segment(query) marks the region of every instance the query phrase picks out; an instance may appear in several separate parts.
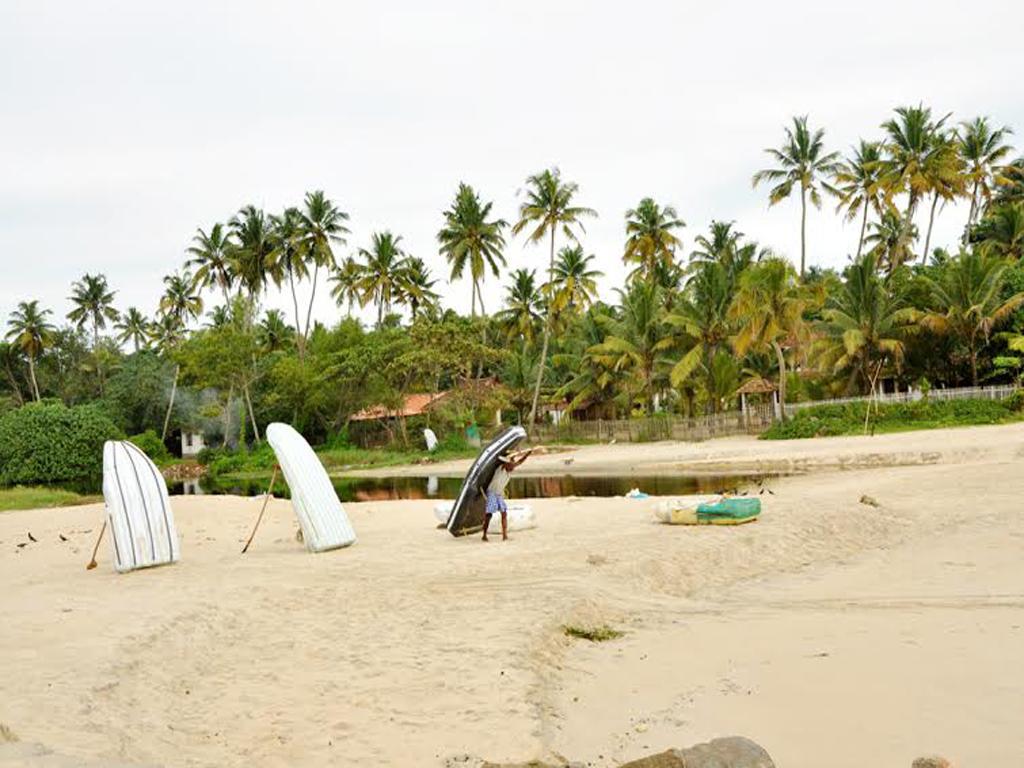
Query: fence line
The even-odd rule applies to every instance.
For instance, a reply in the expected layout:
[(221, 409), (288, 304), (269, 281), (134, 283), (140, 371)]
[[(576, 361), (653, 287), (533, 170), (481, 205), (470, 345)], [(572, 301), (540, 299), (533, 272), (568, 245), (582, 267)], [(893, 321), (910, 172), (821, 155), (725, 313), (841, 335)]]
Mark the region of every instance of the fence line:
[[(573, 440), (644, 442), (659, 440), (699, 441), (717, 437), (745, 434), (758, 434), (768, 428), (777, 418), (773, 405), (769, 404), (748, 405), (746, 412), (737, 411), (687, 418), (670, 414), (663, 414), (637, 419), (576, 421), (563, 418), (559, 424), (538, 424), (531, 429), (531, 437), (538, 442)], [(862, 396), (787, 403), (786, 411), (790, 414), (801, 409), (824, 405), (838, 405), (876, 400), (881, 403), (915, 402), (926, 398), (919, 389), (906, 392), (878, 393), (874, 396)], [(928, 400), (988, 399), (1001, 400), (1018, 390), (1014, 385), (931, 389), (927, 395)]]

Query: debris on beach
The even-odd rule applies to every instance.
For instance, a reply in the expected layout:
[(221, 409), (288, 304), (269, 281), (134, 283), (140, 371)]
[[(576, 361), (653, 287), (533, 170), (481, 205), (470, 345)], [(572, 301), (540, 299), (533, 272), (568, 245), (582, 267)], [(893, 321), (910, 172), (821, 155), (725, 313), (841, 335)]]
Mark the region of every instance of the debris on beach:
[(878, 508), (882, 505), (874, 498), (868, 495), (862, 495), (859, 500), (860, 503), (866, 505), (876, 508)]

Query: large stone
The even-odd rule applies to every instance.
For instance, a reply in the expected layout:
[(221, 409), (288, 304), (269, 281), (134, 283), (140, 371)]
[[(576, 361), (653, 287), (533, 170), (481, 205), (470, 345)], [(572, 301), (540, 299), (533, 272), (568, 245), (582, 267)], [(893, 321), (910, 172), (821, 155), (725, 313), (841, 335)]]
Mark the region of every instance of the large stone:
[(952, 763), (948, 760), (939, 756), (930, 756), (928, 757), (920, 757), (914, 760), (912, 764), (912, 768), (953, 768)]
[(621, 768), (775, 768), (773, 761), (768, 754), (761, 746), (746, 738), (734, 736), (721, 738), (680, 750), (671, 750), (624, 764)]

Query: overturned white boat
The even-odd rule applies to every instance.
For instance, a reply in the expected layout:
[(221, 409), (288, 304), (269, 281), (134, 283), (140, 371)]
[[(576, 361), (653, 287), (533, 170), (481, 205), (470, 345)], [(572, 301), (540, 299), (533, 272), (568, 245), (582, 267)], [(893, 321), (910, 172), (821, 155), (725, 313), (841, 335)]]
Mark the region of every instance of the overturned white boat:
[[(507, 503), (508, 510), (507, 517), (509, 531), (525, 530), (537, 527), (535, 514), (531, 506), (524, 502), (511, 501)], [(447, 523), (454, 506), (454, 501), (438, 502), (434, 507), (434, 514), (439, 523)], [(500, 514), (494, 514), (491, 519), (488, 529), (488, 533), (501, 533), (501, 527)]]
[(123, 572), (171, 563), (180, 558), (180, 547), (166, 484), (160, 471), (144, 452), (129, 441), (108, 441), (104, 444), (103, 463), (103, 493), (113, 549), (115, 570)]
[(309, 551), (318, 552), (349, 546), (356, 541), (356, 535), (349, 519), (322, 464), (306, 440), (292, 426), (281, 423), (271, 423), (266, 430), (266, 437), (275, 454), (291, 493), (291, 500), (302, 530), (304, 543)]

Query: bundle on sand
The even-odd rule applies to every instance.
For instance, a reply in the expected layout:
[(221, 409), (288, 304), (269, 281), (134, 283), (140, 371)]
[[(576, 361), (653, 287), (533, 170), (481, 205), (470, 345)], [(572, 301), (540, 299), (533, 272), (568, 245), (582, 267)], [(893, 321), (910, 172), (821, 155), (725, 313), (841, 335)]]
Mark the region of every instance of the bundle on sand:
[(756, 520), (761, 510), (760, 499), (744, 497), (690, 496), (660, 501), (655, 510), (655, 518), (661, 522), (674, 525), (738, 525)]

